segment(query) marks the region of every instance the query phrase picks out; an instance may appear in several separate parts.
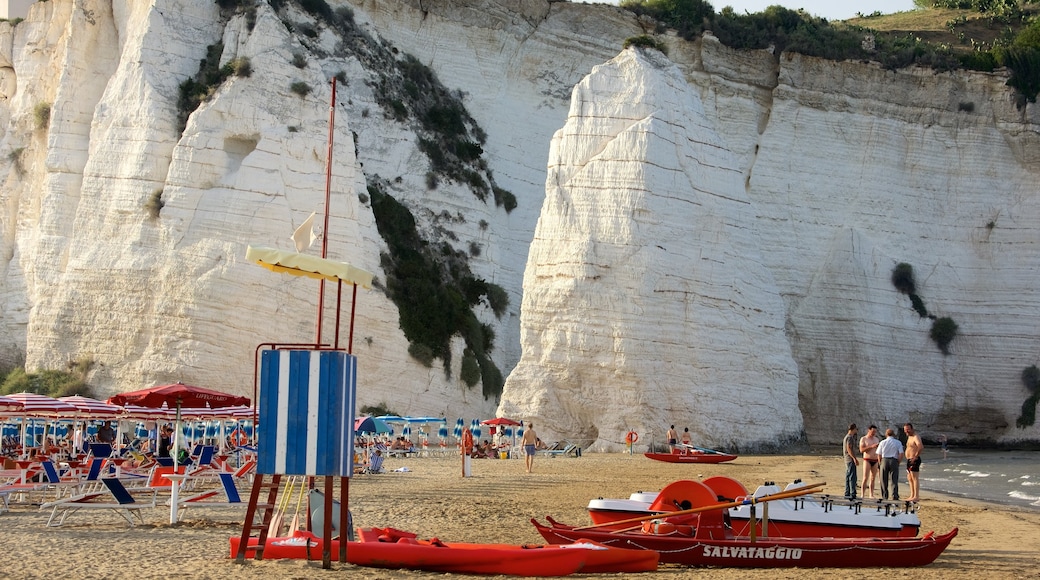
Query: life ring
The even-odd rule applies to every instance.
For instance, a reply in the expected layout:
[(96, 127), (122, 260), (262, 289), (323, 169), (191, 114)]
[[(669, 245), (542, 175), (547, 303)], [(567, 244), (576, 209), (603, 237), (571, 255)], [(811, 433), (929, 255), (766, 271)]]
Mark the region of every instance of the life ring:
[(630, 431), (625, 435), (625, 440), (626, 444), (631, 445), (637, 442), (639, 438), (638, 434), (634, 431)]
[(233, 444), (240, 447), (241, 446), (248, 444), (249, 440), (244, 430), (240, 429), (235, 429), (231, 434), (231, 440)]

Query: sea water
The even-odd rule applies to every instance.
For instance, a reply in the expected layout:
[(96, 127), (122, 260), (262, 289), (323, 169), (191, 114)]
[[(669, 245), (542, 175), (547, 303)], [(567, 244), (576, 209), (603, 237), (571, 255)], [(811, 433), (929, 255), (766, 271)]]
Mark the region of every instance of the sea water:
[[(941, 449), (926, 446), (920, 476), (923, 497), (930, 490), (981, 500), (1035, 509), (1040, 509), (1040, 451), (990, 451), (950, 448), (944, 459)], [(900, 495), (906, 494), (906, 476), (904, 468), (900, 476)]]

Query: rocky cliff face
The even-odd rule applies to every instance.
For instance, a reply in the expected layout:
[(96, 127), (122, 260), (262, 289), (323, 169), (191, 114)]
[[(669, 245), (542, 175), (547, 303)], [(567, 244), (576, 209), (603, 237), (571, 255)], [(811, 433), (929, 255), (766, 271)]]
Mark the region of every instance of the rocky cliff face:
[[(254, 348), (260, 343), (314, 341), (317, 283), (279, 277), (244, 261), (246, 244), (292, 247), (287, 237), (311, 211), (322, 211), (331, 77), (342, 72), (336, 112), (329, 255), (385, 276), (366, 184), (377, 176), (413, 214), (426, 239), (471, 251), (473, 273), (508, 290), (512, 302), (503, 318), (477, 311), (495, 333), (494, 361), (509, 376), (500, 402), (459, 380), (462, 340), (455, 341), (450, 375), (410, 359), (395, 305), (380, 291), (359, 292), (354, 349), (360, 358), (359, 404), (385, 403), (396, 412), (478, 418), (499, 410), (534, 420), (545, 437), (567, 437), (604, 449), (618, 449), (628, 428), (661, 439), (668, 423), (690, 427), (699, 442), (748, 449), (838, 440), (849, 420), (886, 426), (912, 420), (927, 434), (995, 441), (1037, 439), (1037, 428), (1014, 427), (1026, 395), (1018, 376), (1040, 357), (1036, 273), (1040, 265), (1037, 107), (1019, 106), (1000, 74), (885, 71), (869, 63), (833, 63), (795, 55), (732, 51), (708, 37), (696, 43), (669, 42), (669, 58), (618, 51), (624, 38), (642, 32), (634, 17), (613, 7), (537, 1), (329, 2), (335, 8), (350, 6), (359, 29), (401, 54), (412, 54), (464, 97), (464, 104), (486, 133), (485, 159), (498, 184), (517, 195), (517, 208), (509, 214), (457, 184), (426, 185), (430, 166), (410, 125), (385, 115), (376, 94), (381, 71), (340, 33), (294, 4), (223, 14), (208, 0), (167, 0), (150, 4), (110, 0), (54, 0), (37, 4), (19, 26), (0, 23), (0, 328), (0, 357), (35, 368), (56, 368), (83, 357), (96, 361), (91, 379), (102, 395), (174, 379), (251, 395)], [(178, 88), (217, 42), (222, 45), (221, 63), (249, 57), (254, 74), (227, 80), (179, 128)], [(911, 263), (927, 311), (954, 319), (961, 330), (945, 357), (928, 337), (930, 325), (890, 283), (893, 266)], [(300, 81), (312, 90), (303, 98), (289, 88)]]

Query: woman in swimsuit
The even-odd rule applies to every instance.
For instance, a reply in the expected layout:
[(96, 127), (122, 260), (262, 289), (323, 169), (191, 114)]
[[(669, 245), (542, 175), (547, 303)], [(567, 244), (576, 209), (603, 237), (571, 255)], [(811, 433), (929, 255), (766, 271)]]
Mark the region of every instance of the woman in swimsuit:
[[(880, 442), (876, 425), (870, 425), (866, 434), (860, 439), (859, 446), (860, 450), (863, 455), (864, 465), (864, 476), (861, 491), (861, 496), (865, 498), (867, 497), (874, 498), (875, 494), (876, 477), (880, 470), (879, 459), (877, 453), (877, 449)], [(870, 495), (866, 495), (869, 483)]]

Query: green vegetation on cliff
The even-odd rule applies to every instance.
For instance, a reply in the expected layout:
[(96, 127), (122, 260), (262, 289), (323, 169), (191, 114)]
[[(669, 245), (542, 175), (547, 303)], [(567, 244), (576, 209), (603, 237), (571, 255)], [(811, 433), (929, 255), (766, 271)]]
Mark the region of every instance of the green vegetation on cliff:
[(1006, 66), (1011, 74), (1008, 85), (1017, 90), (1024, 100), (1035, 102), (1040, 86), (1040, 4), (1013, 0), (917, 0), (918, 10), (890, 15), (872, 14), (841, 22), (835, 22), (775, 5), (755, 14), (738, 14), (729, 6), (716, 13), (711, 4), (703, 0), (622, 0), (621, 7), (659, 22), (657, 33), (665, 27), (674, 28), (683, 39), (692, 40), (708, 29), (726, 46), (741, 49), (774, 49), (776, 54), (787, 51), (835, 60), (872, 60), (892, 69), (916, 65), (939, 70), (966, 69), (987, 71)]

